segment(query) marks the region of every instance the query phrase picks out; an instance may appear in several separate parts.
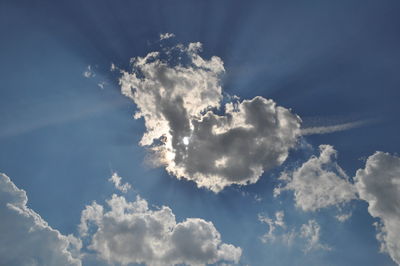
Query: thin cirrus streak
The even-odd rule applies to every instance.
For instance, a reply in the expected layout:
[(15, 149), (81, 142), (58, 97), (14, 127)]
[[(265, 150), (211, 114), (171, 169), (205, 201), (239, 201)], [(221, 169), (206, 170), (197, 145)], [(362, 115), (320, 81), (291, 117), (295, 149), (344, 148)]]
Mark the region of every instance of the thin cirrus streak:
[(372, 122), (369, 120), (360, 120), (362, 121), (351, 122), (334, 125), (328, 126), (319, 126), (303, 128), (301, 130), (301, 135), (306, 135), (323, 134), (327, 134), (347, 130), (366, 125), (366, 124)]

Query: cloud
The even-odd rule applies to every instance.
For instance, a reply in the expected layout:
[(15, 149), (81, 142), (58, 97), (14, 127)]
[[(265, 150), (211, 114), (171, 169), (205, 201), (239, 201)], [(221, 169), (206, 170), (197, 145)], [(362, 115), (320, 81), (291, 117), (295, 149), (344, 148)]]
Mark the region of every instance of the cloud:
[(371, 121), (367, 121), (363, 120), (364, 121), (359, 121), (346, 123), (328, 126), (321, 126), (302, 128), (301, 131), (301, 135), (325, 134), (326, 134), (343, 131), (362, 126), (366, 124)]
[(395, 262), (400, 265), (400, 179), (400, 158), (383, 152), (377, 152), (368, 158), (364, 169), (359, 169), (356, 174), (355, 179), (355, 185), (361, 199), (365, 200), (369, 204), (368, 209), (369, 213), (374, 217), (380, 218), (380, 221), (375, 224), (378, 230), (377, 238), (381, 244), (381, 251), (388, 253)]
[(269, 228), (267, 233), (261, 236), (260, 240), (264, 243), (273, 243), (277, 241), (287, 246), (292, 246), (296, 242), (302, 242), (306, 242), (301, 244), (304, 246), (303, 251), (305, 253), (321, 249), (326, 250), (331, 250), (330, 247), (320, 242), (320, 231), (321, 229), (318, 223), (314, 220), (309, 220), (306, 224), (302, 224), (299, 228), (295, 228), (289, 229), (286, 225), (284, 221), (284, 211), (277, 211), (275, 214), (275, 219), (267, 217), (269, 216), (259, 214), (259, 221), (268, 225)]
[(175, 34), (171, 33), (162, 33), (164, 34), (160, 34), (159, 38), (161, 39), (159, 40), (163, 40), (175, 37)]
[(113, 183), (116, 189), (124, 193), (125, 193), (132, 188), (130, 184), (128, 183), (124, 183), (123, 185), (121, 181), (122, 179), (115, 171), (110, 178), (108, 180)]
[(20, 189), (4, 174), (0, 174), (0, 215), (1, 219), (0, 226), (0, 265), (82, 265), (78, 253), (81, 245), (80, 241), (71, 235), (67, 236), (63, 235), (58, 231), (52, 228), (35, 212), (26, 206), (28, 199), (24, 190)]
[(135, 118), (143, 118), (147, 130), (139, 144), (148, 146), (154, 155), (154, 161), (159, 165), (164, 165), (167, 171), (172, 175), (194, 181), (199, 186), (217, 192), (232, 184), (243, 185), (256, 182), (263, 172), (282, 164), (288, 156), (289, 149), (295, 146), (297, 139), (300, 134), (300, 118), (284, 107), (277, 106), (274, 101), (261, 97), (240, 101), (235, 98), (221, 107), (222, 89), (220, 85), (220, 79), (225, 70), (221, 58), (214, 56), (207, 60), (199, 55), (201, 43), (192, 43), (187, 46), (179, 45), (161, 52), (153, 52), (144, 57), (137, 57), (132, 59), (133, 72), (129, 73), (122, 70), (120, 81), (122, 93), (133, 100), (138, 109)]
[(301, 166), (291, 172), (284, 172), (280, 178), (285, 184), (285, 186), (275, 188), (274, 193), (275, 197), (283, 191), (290, 190), (294, 191), (295, 202), (297, 207), (305, 211), (314, 211), (331, 206), (337, 206), (356, 198), (356, 192), (354, 187), (343, 170), (336, 162), (337, 153), (331, 145), (319, 145), (320, 153), (319, 157), (313, 156)]
[(322, 244), (320, 242), (320, 229), (321, 229), (318, 223), (314, 220), (309, 220), (307, 224), (303, 224), (300, 229), (300, 237), (306, 240), (306, 246), (304, 250), (305, 253), (309, 252), (313, 250), (320, 250), (318, 249), (327, 250), (331, 250), (331, 249), (328, 245)]
[(111, 264), (118, 263), (125, 265), (132, 263), (143, 263), (149, 265), (174, 265), (179, 264), (202, 265), (225, 261), (238, 262), (242, 252), (240, 248), (232, 245), (223, 243), (219, 233), (211, 222), (196, 218), (189, 218), (182, 222), (177, 223), (170, 207), (163, 206), (154, 210), (149, 209), (147, 201), (138, 196), (134, 202), (129, 202), (123, 197), (114, 195), (107, 202), (109, 210), (95, 202), (85, 208), (81, 217), (80, 232), (83, 237), (89, 237), (90, 242), (89, 249), (96, 251), (99, 257)]
[(275, 214), (275, 219), (272, 219), (267, 216), (260, 214), (259, 214), (258, 218), (260, 222), (267, 224), (269, 228), (268, 232), (261, 237), (261, 241), (264, 243), (271, 242), (275, 241), (276, 239), (275, 231), (277, 227), (286, 228), (284, 221), (284, 212), (282, 211), (277, 211)]

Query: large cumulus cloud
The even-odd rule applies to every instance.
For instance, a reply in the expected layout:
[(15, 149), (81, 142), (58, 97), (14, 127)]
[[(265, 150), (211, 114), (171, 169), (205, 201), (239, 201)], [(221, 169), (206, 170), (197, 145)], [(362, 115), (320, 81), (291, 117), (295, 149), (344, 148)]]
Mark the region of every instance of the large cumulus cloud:
[(13, 182), (4, 174), (0, 174), (0, 265), (72, 265), (76, 266), (81, 264), (78, 254), (80, 246), (80, 241), (72, 236), (64, 236), (58, 231), (52, 228), (35, 212), (26, 206), (28, 199), (24, 190), (17, 188)]
[(151, 148), (155, 156), (154, 160), (165, 166), (167, 171), (178, 178), (184, 178), (194, 181), (200, 187), (205, 187), (216, 192), (231, 184), (244, 184), (256, 182), (263, 172), (283, 163), (287, 157), (289, 149), (294, 146), (300, 133), (300, 118), (287, 109), (276, 105), (274, 101), (260, 97), (242, 101), (236, 100), (221, 106), (222, 94), (220, 78), (224, 71), (223, 61), (215, 55), (208, 60), (202, 58), (199, 54), (201, 43), (192, 43), (187, 46), (179, 45), (163, 52), (153, 52), (144, 57), (132, 58), (133, 71), (124, 73), (120, 79), (122, 93), (132, 99), (138, 108), (135, 118), (143, 118), (147, 129), (140, 143)]
[(377, 237), (381, 244), (381, 251), (387, 252), (396, 263), (400, 265), (400, 177), (400, 158), (383, 152), (377, 152), (368, 158), (364, 169), (359, 169), (356, 174), (355, 181), (355, 185), (361, 199), (367, 201), (369, 205), (368, 210), (370, 214), (374, 217), (380, 218), (380, 222), (376, 224), (379, 231)]
[(241, 255), (241, 249), (232, 245), (223, 243), (219, 233), (211, 222), (196, 218), (190, 218), (177, 224), (171, 208), (164, 206), (155, 210), (149, 209), (147, 201), (139, 197), (133, 202), (129, 202), (122, 196), (113, 195), (107, 202), (107, 208), (94, 202), (82, 212), (80, 230), (83, 237), (89, 237), (90, 244), (89, 249), (96, 251), (100, 258), (111, 264), (119, 263), (125, 265), (132, 263), (143, 263), (147, 265), (173, 265), (177, 264), (202, 265), (225, 261), (238, 262)]

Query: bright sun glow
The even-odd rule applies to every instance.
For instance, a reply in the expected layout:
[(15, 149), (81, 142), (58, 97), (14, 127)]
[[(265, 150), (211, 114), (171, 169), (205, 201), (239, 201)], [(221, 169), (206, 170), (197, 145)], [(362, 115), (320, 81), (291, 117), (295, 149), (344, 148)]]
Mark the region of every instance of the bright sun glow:
[(182, 139), (184, 145), (188, 145), (189, 143), (189, 137), (184, 137), (183, 140)]

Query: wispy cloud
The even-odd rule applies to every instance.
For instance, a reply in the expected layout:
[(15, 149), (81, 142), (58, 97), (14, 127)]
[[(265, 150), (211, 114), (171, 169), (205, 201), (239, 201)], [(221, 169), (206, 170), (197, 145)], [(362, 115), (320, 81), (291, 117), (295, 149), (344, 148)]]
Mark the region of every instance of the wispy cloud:
[(358, 127), (363, 126), (370, 122), (369, 120), (360, 120), (362, 121), (358, 121), (345, 123), (335, 125), (323, 126), (319, 126), (303, 128), (301, 130), (301, 135), (306, 135), (323, 134), (327, 134), (352, 129)]

